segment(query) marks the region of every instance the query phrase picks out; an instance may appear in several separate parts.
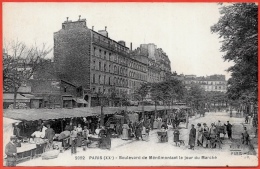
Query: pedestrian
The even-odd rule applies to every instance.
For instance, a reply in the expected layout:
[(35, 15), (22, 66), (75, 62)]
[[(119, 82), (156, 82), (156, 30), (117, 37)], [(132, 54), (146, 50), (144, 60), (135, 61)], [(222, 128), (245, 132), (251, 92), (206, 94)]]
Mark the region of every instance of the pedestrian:
[(36, 131), (35, 132), (31, 134), (31, 137), (35, 138), (33, 139), (35, 143), (37, 143), (41, 142), (42, 138), (43, 138), (46, 136), (42, 134), (44, 133), (41, 132), (41, 128), (42, 127), (38, 126)]
[(217, 135), (217, 129), (214, 123), (212, 123), (210, 128), (209, 133), (211, 138), (215, 138), (215, 135)]
[(201, 127), (201, 123), (198, 123), (197, 126), (197, 146), (203, 146), (203, 128)]
[(82, 145), (83, 138), (82, 137), (82, 132), (83, 130), (80, 123), (79, 122), (77, 129), (77, 147), (81, 147)]
[(89, 130), (88, 130), (87, 126), (84, 126), (84, 130), (82, 132), (82, 136), (84, 140), (83, 143), (83, 151), (86, 151), (87, 144), (91, 143), (90, 142), (88, 138), (89, 134)]
[(65, 129), (66, 130), (71, 132), (73, 130), (73, 126), (71, 121), (69, 124), (68, 122), (66, 126)]
[(196, 139), (196, 129), (195, 129), (193, 124), (192, 123), (189, 135), (189, 142), (190, 148), (188, 149), (193, 149), (194, 150), (195, 143)]
[(17, 148), (15, 143), (17, 138), (17, 137), (13, 135), (13, 136), (10, 137), (10, 142), (6, 144), (8, 145), (5, 146), (5, 154), (7, 155), (6, 166), (16, 166), (17, 154)]
[(48, 139), (48, 142), (47, 146), (50, 150), (52, 147), (53, 143), (53, 139), (55, 135), (55, 131), (50, 127), (50, 124), (47, 124), (47, 129), (45, 131), (45, 138)]
[(226, 129), (228, 136), (229, 139), (232, 139), (232, 126), (229, 122), (228, 120), (227, 123), (228, 124), (224, 124), (226, 127)]
[(20, 128), (18, 127), (18, 123), (15, 123), (14, 127), (13, 134), (14, 135), (18, 138), (20, 138)]
[(247, 129), (248, 128), (244, 127), (243, 135), (244, 139), (243, 140), (243, 144), (248, 145), (249, 143), (249, 139), (250, 141), (249, 135), (247, 131)]
[(123, 123), (122, 129), (123, 127), (122, 136), (121, 138), (124, 140), (128, 140), (129, 138), (129, 133), (128, 133), (130, 128), (129, 127), (127, 123), (125, 123), (124, 125)]
[(77, 142), (77, 128), (75, 125), (74, 128), (71, 132), (70, 137), (71, 151), (71, 155), (74, 154), (76, 154), (77, 150), (76, 152)]
[(223, 126), (220, 120), (219, 119), (216, 125), (218, 127), (219, 127)]
[(245, 119), (245, 124), (248, 124), (249, 119), (248, 114), (246, 114)]
[(146, 127), (144, 125), (142, 128), (141, 134), (143, 135), (141, 137), (142, 141), (146, 141)]
[(136, 138), (138, 141), (141, 136), (142, 138), (143, 121), (144, 120), (141, 120), (137, 123), (135, 131)]
[(174, 137), (174, 141), (176, 145), (176, 147), (179, 141), (180, 141), (179, 138), (180, 133), (178, 129), (176, 129), (178, 128), (174, 129), (173, 135)]
[(203, 147), (208, 148), (210, 140), (209, 133), (209, 128), (206, 123), (203, 123)]
[(154, 120), (154, 115), (151, 115), (150, 122), (151, 130), (153, 130), (153, 126), (154, 122), (155, 118)]
[(158, 127), (156, 128), (161, 129), (162, 123), (162, 119), (159, 115), (157, 119), (158, 123)]

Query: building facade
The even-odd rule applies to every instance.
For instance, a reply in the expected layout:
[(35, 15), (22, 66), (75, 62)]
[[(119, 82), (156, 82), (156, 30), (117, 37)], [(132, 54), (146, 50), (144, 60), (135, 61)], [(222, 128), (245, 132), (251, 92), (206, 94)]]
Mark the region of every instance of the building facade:
[(192, 84), (197, 84), (201, 86), (205, 91), (215, 91), (224, 92), (224, 94), (227, 90), (227, 82), (225, 79), (225, 75), (217, 75), (217, 74), (204, 77), (205, 76), (198, 77), (195, 75), (182, 75), (184, 74), (176, 76), (176, 78), (182, 80), (186, 87), (190, 87), (188, 86)]
[(165, 74), (171, 71), (170, 62), (166, 53), (159, 49), (153, 44), (143, 44), (138, 48), (132, 51), (132, 47), (128, 48), (124, 40), (116, 41), (108, 36), (107, 27), (103, 30), (96, 31), (87, 27), (86, 20), (81, 18), (77, 21), (72, 21), (68, 20), (62, 23), (62, 29), (54, 33), (54, 61), (57, 74), (59, 78), (64, 79), (78, 86), (82, 86), (83, 90), (83, 98), (94, 106), (97, 105), (97, 93), (103, 93), (108, 94), (115, 90), (117, 95), (119, 96), (124, 93), (133, 94), (137, 88), (139, 88), (142, 83), (151, 82), (158, 82), (165, 79)]

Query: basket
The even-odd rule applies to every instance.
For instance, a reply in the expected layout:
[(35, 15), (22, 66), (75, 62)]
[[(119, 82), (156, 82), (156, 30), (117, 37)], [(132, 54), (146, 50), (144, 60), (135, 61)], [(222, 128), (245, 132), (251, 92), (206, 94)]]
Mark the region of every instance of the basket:
[(57, 158), (60, 152), (60, 150), (51, 150), (53, 151), (49, 151), (42, 154), (42, 160), (47, 160)]

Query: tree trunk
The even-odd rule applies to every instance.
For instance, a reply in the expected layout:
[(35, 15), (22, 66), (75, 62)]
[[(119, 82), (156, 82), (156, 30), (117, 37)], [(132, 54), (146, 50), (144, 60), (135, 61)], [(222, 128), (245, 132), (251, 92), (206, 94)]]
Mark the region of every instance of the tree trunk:
[(103, 105), (101, 105), (101, 113), (100, 122), (100, 126), (104, 126), (104, 118)]
[(14, 90), (14, 96), (13, 109), (16, 109), (16, 105), (17, 95), (18, 88), (15, 87)]
[(144, 98), (142, 98), (142, 117), (144, 120)]
[(155, 114), (154, 115), (156, 119), (157, 117), (157, 101), (155, 101)]

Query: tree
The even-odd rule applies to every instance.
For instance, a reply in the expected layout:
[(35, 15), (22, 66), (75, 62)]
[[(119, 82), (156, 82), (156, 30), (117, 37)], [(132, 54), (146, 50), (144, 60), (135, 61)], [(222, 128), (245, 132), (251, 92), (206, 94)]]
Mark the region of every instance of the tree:
[(163, 100), (163, 93), (160, 87), (160, 83), (152, 83), (151, 86), (150, 91), (151, 99), (154, 101), (155, 105), (155, 117), (157, 117), (157, 104), (158, 102)]
[(233, 61), (235, 66), (231, 66), (228, 70), (231, 74), (232, 77), (228, 80), (228, 84), (227, 93), (229, 99), (234, 100), (238, 100), (245, 96), (250, 96), (250, 98), (242, 100), (248, 100), (253, 101), (256, 105), (258, 98), (257, 99), (258, 73), (258, 8), (257, 4), (253, 3), (233, 3), (229, 5), (224, 5), (220, 8), (220, 12), (221, 16), (219, 20), (216, 24), (211, 27), (211, 31), (214, 33), (217, 33), (222, 40), (222, 45), (220, 51), (224, 53), (223, 58), (226, 61)]
[(186, 99), (185, 97), (187, 103), (189, 103), (191, 107), (198, 109), (199, 109), (204, 106), (205, 100), (205, 91), (197, 84), (191, 84), (190, 88), (187, 92)]
[(36, 71), (44, 65), (45, 61), (44, 59), (46, 55), (47, 55), (53, 50), (50, 48), (46, 47), (46, 44), (41, 44), (43, 45), (39, 46), (36, 44), (30, 47), (26, 46), (25, 43), (17, 40), (16, 41), (6, 42), (4, 44), (5, 49), (6, 53), (4, 53), (3, 58), (3, 65), (4, 69), (3, 71), (4, 91), (14, 92), (14, 100), (13, 107), (15, 110), (16, 106), (16, 100), (18, 89), (30, 79)]
[(139, 88), (135, 91), (135, 95), (138, 100), (141, 101), (142, 105), (142, 118), (144, 118), (144, 100), (148, 93), (150, 89), (150, 87), (148, 83), (145, 83), (141, 84), (140, 88)]

